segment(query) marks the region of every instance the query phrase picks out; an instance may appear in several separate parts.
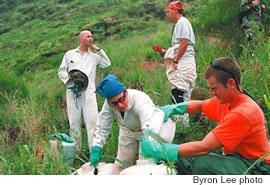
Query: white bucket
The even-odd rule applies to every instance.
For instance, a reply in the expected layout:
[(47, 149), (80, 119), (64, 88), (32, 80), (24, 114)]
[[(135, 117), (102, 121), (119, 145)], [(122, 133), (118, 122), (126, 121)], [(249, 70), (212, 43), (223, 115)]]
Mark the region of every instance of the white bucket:
[(113, 163), (106, 163), (100, 162), (97, 166), (96, 171), (94, 167), (95, 166), (89, 166), (90, 164), (90, 162), (83, 164), (79, 169), (72, 173), (74, 175), (114, 175), (114, 167)]
[[(163, 164), (157, 165), (155, 164), (153, 159), (147, 159), (145, 160), (138, 160), (136, 161), (136, 165), (129, 167), (125, 169), (120, 172), (120, 175), (176, 175), (176, 171), (174, 169), (170, 169), (162, 163)], [(83, 164), (79, 169), (72, 173), (72, 175), (117, 175), (115, 172), (113, 163), (108, 163), (100, 162), (96, 168), (95, 170), (94, 166), (89, 166), (90, 162)]]
[(62, 141), (50, 140), (49, 144), (55, 148), (57, 147), (58, 143), (60, 143), (61, 144), (63, 148), (59, 152), (65, 155), (66, 155), (68, 161), (67, 162), (69, 166), (73, 166), (75, 154), (76, 152), (76, 148), (75, 143), (69, 143)]
[(153, 159), (148, 159), (146, 160), (137, 160), (136, 162), (137, 164), (133, 166), (127, 168), (120, 172), (120, 175), (176, 175), (176, 171), (174, 169), (170, 169), (166, 166), (163, 163), (159, 165), (155, 164)]

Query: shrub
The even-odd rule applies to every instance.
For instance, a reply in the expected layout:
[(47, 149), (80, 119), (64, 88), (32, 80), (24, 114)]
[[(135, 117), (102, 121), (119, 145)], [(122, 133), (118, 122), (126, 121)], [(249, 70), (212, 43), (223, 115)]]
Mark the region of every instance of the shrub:
[(22, 79), (11, 72), (9, 73), (2, 67), (0, 65), (0, 95), (1, 93), (0, 100), (0, 105), (4, 100), (3, 94), (6, 93), (10, 95), (11, 96), (15, 96), (19, 98), (26, 98), (28, 95), (28, 91)]

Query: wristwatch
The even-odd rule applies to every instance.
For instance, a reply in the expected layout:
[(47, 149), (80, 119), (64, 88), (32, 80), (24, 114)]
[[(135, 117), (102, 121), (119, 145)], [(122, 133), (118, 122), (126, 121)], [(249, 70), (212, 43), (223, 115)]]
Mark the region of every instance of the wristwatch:
[(178, 61), (174, 61), (173, 59), (173, 63), (178, 64)]

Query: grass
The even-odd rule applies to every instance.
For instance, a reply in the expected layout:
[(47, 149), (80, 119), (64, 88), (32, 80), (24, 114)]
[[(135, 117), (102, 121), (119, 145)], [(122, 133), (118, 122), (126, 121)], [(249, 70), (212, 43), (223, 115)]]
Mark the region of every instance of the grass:
[[(30, 3), (19, 3), (11, 4), (4, 0), (0, 7), (9, 10), (0, 12), (0, 55), (0, 174), (69, 174), (73, 171), (63, 162), (64, 158), (60, 154), (45, 161), (36, 161), (35, 156), (40, 146), (44, 144), (48, 135), (58, 132), (69, 133), (69, 127), (66, 110), (65, 87), (56, 74), (65, 51), (77, 47), (78, 43), (77, 35), (81, 29), (90, 29), (94, 34), (95, 43), (106, 51), (112, 63), (112, 67), (97, 70), (96, 84), (107, 74), (111, 73), (119, 77), (122, 83), (127, 87), (141, 90), (148, 94), (157, 106), (171, 104), (170, 86), (167, 82), (162, 56), (150, 48), (155, 45), (162, 45), (165, 49), (171, 45), (171, 32), (173, 24), (166, 21), (164, 7), (168, 4), (166, 0), (152, 1), (139, 1), (125, 0), (125, 4), (118, 0), (94, 0), (88, 1), (84, 0), (64, 1), (41, 1), (37, 0)], [(239, 1), (205, 1), (194, 0), (182, 2), (186, 8), (186, 17), (191, 20), (196, 38), (196, 60), (198, 76), (194, 93), (195, 99), (203, 99), (209, 97), (208, 87), (204, 79), (204, 72), (212, 58), (227, 56), (238, 62), (242, 71), (242, 86), (258, 102), (265, 114), (268, 125), (270, 120), (269, 93), (270, 76), (269, 71), (270, 61), (269, 54), (270, 50), (269, 27), (266, 23), (264, 32), (260, 36), (261, 40), (253, 58), (250, 54), (243, 36), (234, 16), (238, 6)], [(200, 115), (192, 115), (190, 119), (190, 127), (185, 128), (179, 122), (173, 143), (179, 143), (200, 140), (217, 124)], [(119, 127), (114, 123), (111, 133), (103, 150), (104, 155), (116, 156)], [(88, 161), (89, 154), (85, 126), (82, 130), (83, 149), (77, 154), (74, 167), (78, 167)], [(100, 110), (105, 99), (97, 95), (98, 106)], [(234, 6), (223, 12), (221, 7), (228, 7), (232, 2)], [(110, 159), (104, 159), (105, 162), (114, 162)], [(103, 7), (106, 1), (108, 7)], [(265, 17), (267, 23), (270, 17)], [(88, 8), (92, 6), (97, 8)]]
[(9, 159), (9, 161), (5, 160), (5, 158), (1, 157), (2, 161), (3, 161), (2, 165), (4, 165), (2, 167), (6, 169), (4, 173), (6, 175), (10, 175), (14, 174), (14, 172), (19, 175), (23, 175), (27, 174), (32, 175), (56, 175), (71, 174), (72, 170), (72, 168), (71, 168), (67, 165), (65, 156), (45, 146), (44, 149), (45, 150), (44, 154), (46, 157), (46, 159), (37, 159), (32, 150), (35, 150), (26, 145), (22, 145), (18, 147), (18, 153), (19, 155), (14, 159)]

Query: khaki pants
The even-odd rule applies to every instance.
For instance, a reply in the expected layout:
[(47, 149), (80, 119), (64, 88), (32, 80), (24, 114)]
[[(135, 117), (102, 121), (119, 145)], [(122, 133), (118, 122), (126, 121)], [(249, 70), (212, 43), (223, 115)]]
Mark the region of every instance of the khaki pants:
[[(139, 142), (140, 137), (143, 137), (143, 133), (142, 131), (136, 132), (134, 132), (124, 127), (120, 127), (119, 139), (118, 146), (118, 151), (117, 158), (119, 159), (125, 163), (129, 166), (131, 166), (133, 165), (138, 151), (138, 146), (139, 148), (139, 153), (141, 153), (140, 144), (140, 140)], [(117, 161), (115, 161), (114, 164), (115, 170), (114, 174), (119, 174), (122, 170), (126, 168), (126, 167)], [(139, 159), (143, 159), (143, 156), (139, 155)]]

